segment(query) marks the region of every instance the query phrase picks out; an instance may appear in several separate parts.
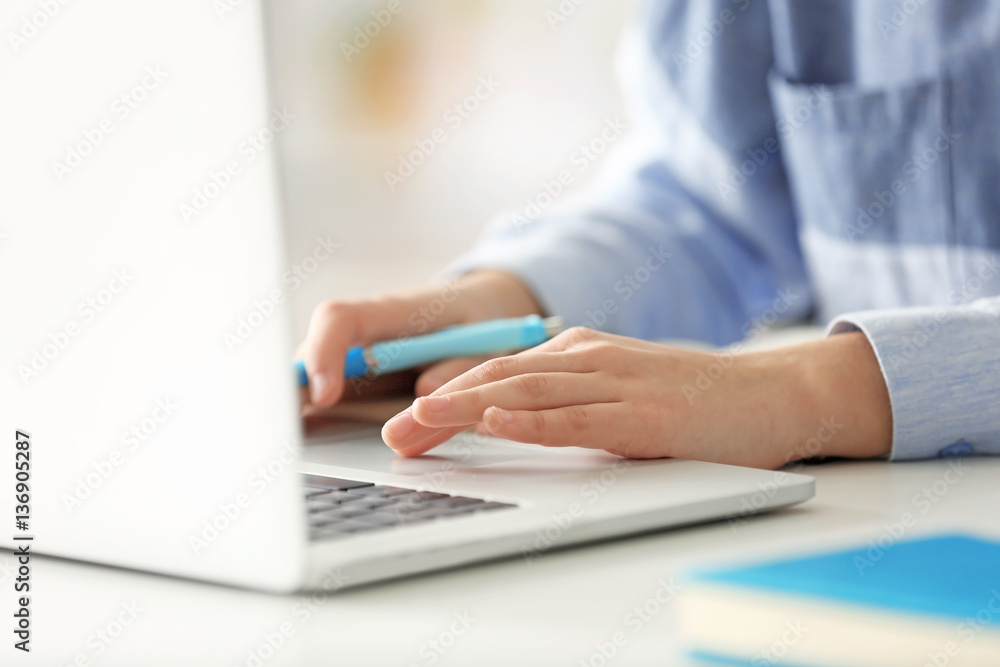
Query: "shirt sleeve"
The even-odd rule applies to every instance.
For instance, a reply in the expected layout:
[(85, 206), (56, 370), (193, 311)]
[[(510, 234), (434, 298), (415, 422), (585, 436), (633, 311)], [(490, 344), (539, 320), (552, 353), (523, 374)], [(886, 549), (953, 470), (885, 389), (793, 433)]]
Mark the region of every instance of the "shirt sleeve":
[(893, 420), (892, 461), (973, 454), (1000, 454), (1000, 298), (988, 298), (965, 305), (872, 311), (843, 315), (831, 322), (827, 332), (832, 335), (852, 331), (861, 331), (866, 335), (876, 354), (888, 388)]
[[(767, 84), (772, 58), (767, 3), (735, 3), (731, 0), (707, 0), (703, 2), (651, 2), (625, 42), (620, 70), (630, 111), (630, 141), (617, 147), (596, 187), (572, 204), (560, 202), (533, 218), (529, 209), (502, 216), (489, 225), (476, 246), (445, 269), (445, 278), (481, 268), (501, 269), (519, 277), (534, 293), (547, 313), (564, 317), (568, 326), (581, 325), (646, 339), (687, 338), (722, 345), (741, 340), (758, 327), (800, 319), (812, 311), (812, 296), (799, 242)], [(593, 150), (612, 140), (622, 121), (610, 118), (603, 127), (595, 126)], [(566, 166), (571, 175), (589, 164), (586, 151), (574, 154)], [(538, 202), (544, 204), (548, 191), (540, 184)]]

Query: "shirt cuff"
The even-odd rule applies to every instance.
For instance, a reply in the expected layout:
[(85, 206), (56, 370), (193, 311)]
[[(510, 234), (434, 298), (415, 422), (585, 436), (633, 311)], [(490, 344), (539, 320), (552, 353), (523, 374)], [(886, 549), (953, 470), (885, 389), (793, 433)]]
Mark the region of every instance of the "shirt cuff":
[(877, 357), (888, 389), (893, 419), (893, 433), (890, 460), (899, 460), (1000, 453), (1000, 355), (996, 354), (1000, 340), (1000, 305), (993, 299), (962, 307), (913, 308), (853, 313), (836, 318), (827, 329), (828, 336), (857, 330), (865, 334)]

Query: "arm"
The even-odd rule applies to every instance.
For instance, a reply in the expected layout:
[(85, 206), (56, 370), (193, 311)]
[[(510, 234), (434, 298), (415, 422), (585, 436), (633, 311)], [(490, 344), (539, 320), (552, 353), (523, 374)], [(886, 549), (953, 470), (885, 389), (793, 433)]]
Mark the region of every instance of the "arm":
[[(618, 151), (588, 198), (533, 220), (498, 218), (475, 249), (448, 268), (447, 276), (489, 267), (514, 275), (530, 288), (546, 312), (560, 315), (570, 323), (642, 338), (692, 338), (722, 345), (743, 339), (765, 313), (777, 313), (777, 321), (794, 321), (811, 312), (812, 298), (799, 247), (786, 176), (777, 149), (777, 134), (766, 83), (771, 60), (767, 4), (717, 0), (702, 2), (649, 2), (639, 30), (626, 40), (622, 73), (634, 121), (632, 143)], [(724, 14), (731, 24), (694, 59), (687, 57), (690, 39)], [(732, 174), (742, 168), (753, 174), (740, 180)]]
[(550, 446), (581, 446), (636, 458), (676, 457), (776, 469), (791, 461), (818, 456), (875, 457), (889, 452), (892, 427), (888, 396), (872, 350), (864, 335), (855, 332), (776, 350), (740, 354), (695, 352), (576, 327), (532, 350), (514, 356), (491, 360), (450, 382), (388, 422), (383, 429), (384, 441), (404, 456), (417, 456), (471, 425), (481, 422), (481, 430), (498, 437)]
[[(960, 306), (899, 309), (850, 314), (837, 318), (828, 329), (833, 334), (862, 331), (871, 344), (888, 388), (892, 414), (891, 459), (898, 460), (971, 454), (1000, 454), (1000, 298), (991, 298)], [(997, 279), (997, 270), (984, 267), (987, 272), (976, 278), (983, 281)]]

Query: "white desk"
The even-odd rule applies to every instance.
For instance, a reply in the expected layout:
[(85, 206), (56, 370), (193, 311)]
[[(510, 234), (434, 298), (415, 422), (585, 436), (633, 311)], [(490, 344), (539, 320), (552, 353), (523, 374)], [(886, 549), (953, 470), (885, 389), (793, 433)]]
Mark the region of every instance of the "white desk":
[[(685, 660), (675, 640), (669, 603), (640, 627), (625, 616), (654, 597), (661, 582), (693, 566), (784, 554), (876, 539), (909, 511), (917, 520), (906, 536), (945, 530), (964, 530), (1000, 537), (1000, 459), (963, 459), (956, 477), (946, 461), (894, 464), (878, 462), (841, 462), (809, 467), (804, 471), (818, 478), (816, 498), (798, 507), (755, 518), (735, 531), (726, 521), (544, 555), (530, 565), (516, 559), (345, 591), (331, 597), (306, 618), (292, 614), (299, 597), (280, 597), (41, 557), (33, 560), (33, 653), (27, 658), (11, 648), (10, 630), (4, 630), (0, 664), (67, 665), (82, 654), (94, 665), (150, 666), (155, 665), (231, 666), (248, 664), (248, 651), (265, 644), (265, 636), (289, 622), (295, 633), (262, 666), (361, 665), (430, 665), (446, 666), (493, 665), (582, 665), (594, 654), (596, 644), (623, 630), (628, 641), (608, 665), (683, 665)], [(115, 622), (124, 605), (134, 601), (142, 611), (100, 656), (87, 637)], [(10, 553), (0, 553), (0, 582), (5, 618), (11, 608)], [(475, 620), (460, 636), (449, 634), (457, 613)], [(426, 642), (438, 638), (452, 646), (437, 654)], [(913, 500), (925, 488), (928, 500)]]

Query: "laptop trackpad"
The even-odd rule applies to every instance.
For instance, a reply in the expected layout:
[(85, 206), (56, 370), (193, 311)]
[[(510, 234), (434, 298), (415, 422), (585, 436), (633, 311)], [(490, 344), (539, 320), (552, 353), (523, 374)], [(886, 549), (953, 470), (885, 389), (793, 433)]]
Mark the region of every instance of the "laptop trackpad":
[(409, 476), (421, 476), (440, 471), (453, 471), (538, 456), (546, 453), (545, 448), (509, 442), (473, 434), (461, 434), (424, 455), (416, 458), (404, 458), (397, 455), (383, 443), (379, 435), (372, 435), (325, 443), (311, 440), (304, 449), (302, 458), (305, 463), (321, 464)]

